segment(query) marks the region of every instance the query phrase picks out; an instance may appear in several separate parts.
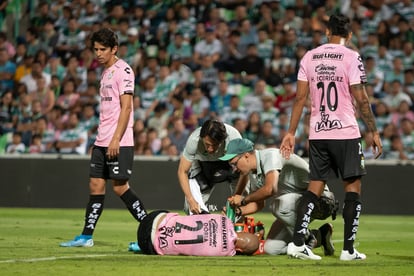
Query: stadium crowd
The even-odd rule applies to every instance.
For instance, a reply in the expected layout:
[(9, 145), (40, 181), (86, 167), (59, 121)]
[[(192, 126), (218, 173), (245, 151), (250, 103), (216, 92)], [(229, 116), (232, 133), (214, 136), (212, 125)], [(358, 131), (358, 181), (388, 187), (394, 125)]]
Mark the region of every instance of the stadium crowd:
[[(383, 159), (414, 160), (414, 3), (409, 0), (216, 0), (147, 1), (143, 0), (117, 1), (96, 0), (52, 1), (33, 0), (25, 11), (29, 18), (22, 35), (10, 38), (11, 27), (3, 23), (0, 41), (0, 153), (48, 153), (87, 154), (96, 136), (99, 115), (99, 80), (101, 71), (89, 41), (91, 33), (103, 27), (109, 27), (117, 32), (119, 40), (118, 57), (124, 59), (135, 70), (134, 123), (135, 155), (156, 155), (179, 156), (190, 133), (207, 119), (214, 118), (234, 126), (244, 137), (254, 141), (257, 148), (278, 146), (288, 126), (291, 109), (295, 96), (296, 77), (300, 60), (306, 51), (325, 42), (325, 24), (332, 13), (342, 13), (353, 19), (353, 35), (352, 44), (361, 54), (365, 64), (368, 82), (367, 89), (382, 137), (384, 149)], [(307, 120), (309, 116), (305, 113), (305, 121), (300, 125), (296, 151), (301, 156), (307, 157)], [(365, 158), (373, 158), (369, 145), (372, 140), (361, 120)], [(7, 16), (0, 2), (0, 18)]]

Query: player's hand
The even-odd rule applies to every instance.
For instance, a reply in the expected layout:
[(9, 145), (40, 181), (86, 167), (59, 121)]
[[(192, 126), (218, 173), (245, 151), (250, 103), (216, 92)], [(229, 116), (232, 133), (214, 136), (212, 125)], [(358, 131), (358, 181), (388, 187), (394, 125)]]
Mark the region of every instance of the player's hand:
[(119, 141), (115, 140), (111, 140), (111, 141), (108, 147), (106, 154), (109, 159), (111, 159), (115, 158), (119, 155), (120, 147)]
[(242, 204), (241, 203), (244, 198), (244, 196), (240, 195), (235, 195), (233, 196), (229, 199), (230, 203), (231, 206), (236, 207), (242, 206)]
[(378, 132), (375, 132), (373, 135), (373, 152), (375, 156), (375, 159), (379, 158), (382, 153), (383, 150), (382, 143), (380, 136)]
[(290, 133), (286, 133), (281, 143), (280, 149), (280, 153), (281, 153), (283, 158), (288, 159), (289, 159), (291, 154), (294, 152), (295, 140), (295, 136)]
[(194, 200), (193, 199), (191, 200), (186, 201), (188, 202), (190, 214), (199, 214), (201, 213), (201, 209), (199, 204)]

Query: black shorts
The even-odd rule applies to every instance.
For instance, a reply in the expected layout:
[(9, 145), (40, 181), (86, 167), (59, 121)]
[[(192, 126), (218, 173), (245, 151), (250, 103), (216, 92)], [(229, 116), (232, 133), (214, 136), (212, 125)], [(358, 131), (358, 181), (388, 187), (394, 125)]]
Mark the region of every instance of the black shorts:
[(310, 180), (315, 180), (328, 181), (330, 170), (333, 170), (337, 177), (341, 174), (342, 180), (366, 175), (366, 171), (361, 143), (359, 138), (355, 139), (343, 140), (309, 140), (310, 152), (309, 158), (310, 174)]
[(108, 159), (106, 154), (107, 148), (103, 147), (93, 146), (91, 159), (90, 164), (89, 176), (93, 178), (98, 178), (120, 180), (127, 180), (131, 177), (134, 155), (134, 151), (133, 147), (120, 147), (120, 152), (117, 158), (112, 159)]
[(153, 223), (155, 218), (161, 213), (168, 213), (168, 211), (164, 210), (158, 210), (150, 213), (140, 222), (138, 227), (137, 234), (137, 238), (138, 244), (142, 252), (142, 253), (152, 255), (157, 255), (157, 253), (154, 248), (153, 245), (151, 238), (152, 230)]

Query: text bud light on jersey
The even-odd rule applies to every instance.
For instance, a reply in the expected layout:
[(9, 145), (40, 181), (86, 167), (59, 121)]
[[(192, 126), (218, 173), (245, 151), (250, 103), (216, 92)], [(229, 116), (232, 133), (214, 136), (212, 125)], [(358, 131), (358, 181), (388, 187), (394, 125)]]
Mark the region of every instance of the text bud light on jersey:
[(230, 199), (229, 197), (226, 203), (226, 215), (234, 224), (235, 220), (235, 212), (234, 208), (230, 205)]

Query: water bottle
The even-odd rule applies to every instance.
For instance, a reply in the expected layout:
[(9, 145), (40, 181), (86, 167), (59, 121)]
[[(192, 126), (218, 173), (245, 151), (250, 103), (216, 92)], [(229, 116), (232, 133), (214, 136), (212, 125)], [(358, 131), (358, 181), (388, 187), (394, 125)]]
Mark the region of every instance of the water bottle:
[(235, 210), (230, 204), (230, 198), (228, 198), (226, 204), (226, 215), (234, 224), (235, 222), (235, 216), (236, 218)]

